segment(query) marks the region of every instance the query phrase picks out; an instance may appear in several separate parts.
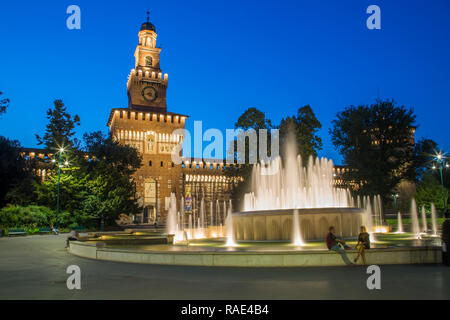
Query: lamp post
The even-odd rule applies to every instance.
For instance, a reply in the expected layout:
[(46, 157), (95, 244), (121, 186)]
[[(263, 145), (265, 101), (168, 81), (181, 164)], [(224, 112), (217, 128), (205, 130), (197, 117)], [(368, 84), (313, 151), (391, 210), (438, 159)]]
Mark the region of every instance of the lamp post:
[(443, 169), (449, 167), (449, 164), (447, 163), (446, 162), (445, 156), (441, 153), (440, 153), (436, 155), (434, 159), (435, 163), (432, 168), (434, 171), (436, 168), (439, 169), (441, 182), (442, 198), (443, 198), (444, 212), (447, 208), (445, 194), (444, 189), (445, 191), (443, 180)]
[[(55, 228), (57, 228), (58, 224), (58, 217), (60, 209), (60, 181), (61, 167), (62, 155), (64, 152), (65, 151), (64, 148), (60, 148), (59, 150), (58, 165), (58, 174), (57, 193), (57, 207), (55, 223)], [(65, 161), (66, 166), (67, 165), (67, 161)]]
[(393, 194), (392, 196), (394, 200), (394, 211), (397, 212), (397, 200), (399, 196), (399, 194), (395, 193), (397, 194)]

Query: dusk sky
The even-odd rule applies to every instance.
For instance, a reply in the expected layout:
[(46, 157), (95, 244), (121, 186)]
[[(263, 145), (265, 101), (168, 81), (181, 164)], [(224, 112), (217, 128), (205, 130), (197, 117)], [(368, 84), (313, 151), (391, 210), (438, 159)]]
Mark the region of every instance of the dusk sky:
[[(146, 20), (146, 11), (150, 9), (150, 20), (156, 27), (158, 45), (162, 47), (161, 68), (169, 77), (167, 102), (169, 111), (190, 115), (186, 128), (193, 129), (193, 120), (202, 120), (204, 129), (217, 128), (223, 131), (233, 127), (240, 114), (249, 107), (259, 108), (276, 125), (282, 117), (295, 114), (299, 107), (309, 104), (324, 127), (320, 132), (324, 145), (320, 155), (332, 158), (338, 165), (342, 160), (330, 141), (328, 131), (336, 114), (347, 106), (374, 103), (376, 98), (392, 98), (399, 104), (412, 108), (417, 116), (416, 140), (425, 137), (436, 140), (442, 149), (450, 151), (450, 28), (449, 24), (450, 0), (389, 1), (339, 0), (303, 1), (198, 0), (182, 1), (78, 1), (3, 1), (0, 8), (0, 89), (11, 102), (6, 114), (0, 120), (0, 135), (19, 140), (24, 147), (37, 147), (35, 134), (43, 134), (47, 121), (45, 113), (55, 99), (62, 99), (71, 113), (80, 115), (82, 125), (76, 129), (78, 138), (84, 133), (100, 130), (107, 132), (106, 122), (112, 107), (127, 107), (126, 82), (130, 69), (134, 67), (134, 53), (141, 24)], [(66, 7), (76, 3), (81, 9), (81, 30), (69, 30), (66, 26)], [(366, 8), (373, 3), (381, 8), (381, 30), (368, 30), (366, 26)]]

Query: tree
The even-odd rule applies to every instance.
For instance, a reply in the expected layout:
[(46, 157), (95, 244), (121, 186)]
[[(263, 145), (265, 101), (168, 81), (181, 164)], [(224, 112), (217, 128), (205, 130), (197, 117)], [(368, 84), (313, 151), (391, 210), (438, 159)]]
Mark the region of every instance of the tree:
[(318, 131), (322, 126), (309, 105), (306, 105), (298, 109), (297, 114), (291, 117), (289, 116), (281, 120), (279, 127), (280, 131), (280, 144), (284, 146), (290, 131), (295, 135), (297, 143), (297, 148), (302, 158), (304, 164), (307, 165), (307, 162), (310, 156), (317, 157), (317, 151), (322, 149), (322, 140), (317, 134)]
[(414, 147), (414, 167), (416, 171), (416, 181), (419, 181), (427, 170), (431, 167), (431, 159), (436, 155), (438, 146), (436, 142), (430, 139), (423, 138), (417, 142)]
[(414, 159), (413, 147), (414, 143), (413, 137), (415, 118), (413, 111), (402, 106), (398, 106), (391, 100), (379, 100), (373, 105), (349, 106), (343, 111), (337, 114), (337, 119), (333, 120), (333, 126), (330, 132), (333, 144), (343, 156), (345, 164), (352, 168), (343, 176), (346, 180), (356, 184), (361, 194), (380, 194), (383, 200), (390, 199), (390, 195), (395, 186), (403, 179), (414, 180), (415, 174), (413, 163)]
[[(245, 141), (245, 163), (239, 165), (239, 171), (229, 165), (225, 171), (225, 175), (233, 178), (238, 177), (244, 178), (243, 180), (236, 183), (233, 188), (231, 196), (236, 207), (239, 207), (243, 200), (244, 194), (249, 191), (251, 176), (253, 165), (254, 164), (249, 162), (250, 154), (249, 142), (247, 138)], [(253, 128), (258, 133), (260, 129), (264, 129), (268, 130), (272, 128), (271, 120), (266, 118), (265, 114), (261, 111), (253, 107), (249, 108), (240, 116), (235, 124), (235, 129), (241, 129), (245, 131)], [(257, 144), (256, 151), (257, 153), (256, 158), (259, 162), (259, 136), (257, 133)], [(270, 143), (271, 140), (270, 133), (269, 130), (267, 139), (269, 152), (271, 148)], [(234, 149), (235, 159), (237, 159), (237, 147), (235, 143)]]
[[(87, 195), (86, 185), (88, 181), (88, 176), (76, 169), (64, 168), (60, 177), (60, 196), (61, 210), (69, 212), (73, 219), (78, 221), (81, 225), (87, 218), (82, 209), (82, 203)], [(56, 210), (58, 177), (57, 175), (51, 175), (44, 181), (36, 185), (36, 191), (37, 202), (39, 205), (43, 205)]]
[[(431, 203), (435, 203), (434, 204), (437, 210), (443, 212), (444, 210), (444, 206), (442, 198), (442, 193), (441, 184), (432, 173), (428, 171), (424, 174), (422, 179), (418, 185), (417, 190), (415, 196), (416, 201), (419, 208), (424, 204), (428, 211), (431, 209)], [(445, 199), (446, 198), (448, 203), (449, 190), (444, 188)]]
[[(136, 188), (133, 174), (141, 165), (141, 157), (135, 148), (120, 144), (109, 137), (105, 137), (100, 131), (83, 135), (84, 147), (80, 150), (74, 150), (71, 163), (76, 163), (76, 166), (65, 167), (60, 176), (60, 190), (61, 208), (68, 216), (63, 219), (85, 225), (101, 220), (112, 225), (120, 213), (134, 214), (139, 211), (135, 194)], [(44, 205), (55, 209), (57, 193), (57, 175), (52, 175), (36, 187), (37, 201), (40, 205)]]
[[(9, 105), (10, 100), (7, 98), (0, 98), (0, 115), (6, 112), (7, 109)], [(0, 91), (0, 96), (4, 93)]]
[(84, 152), (90, 157), (87, 159), (83, 156), (80, 160), (81, 170), (90, 176), (86, 188), (88, 196), (84, 200), (82, 204), (84, 212), (90, 216), (106, 220), (106, 222), (112, 223), (121, 213), (136, 214), (140, 209), (137, 203), (136, 194), (136, 187), (133, 175), (141, 165), (142, 157), (136, 149), (130, 146), (120, 144), (111, 137), (106, 137), (99, 131), (87, 134), (83, 137), (85, 144)]
[(39, 145), (45, 145), (46, 152), (54, 153), (62, 147), (66, 149), (67, 152), (77, 148), (78, 141), (72, 137), (76, 134), (74, 130), (75, 126), (80, 124), (80, 119), (78, 115), (72, 117), (67, 111), (62, 100), (54, 100), (54, 108), (47, 109), (47, 118), (49, 122), (46, 126), (46, 131), (43, 137), (36, 135)]
[(235, 124), (235, 128), (239, 128), (245, 130), (247, 130), (251, 128), (256, 130), (263, 129), (268, 129), (272, 127), (270, 119), (266, 119), (265, 114), (259, 110), (253, 107), (250, 107), (240, 116)]
[(6, 195), (14, 186), (17, 183), (28, 176), (27, 163), (25, 159), (21, 154), (21, 144), (16, 140), (11, 140), (0, 135), (0, 207), (6, 204)]

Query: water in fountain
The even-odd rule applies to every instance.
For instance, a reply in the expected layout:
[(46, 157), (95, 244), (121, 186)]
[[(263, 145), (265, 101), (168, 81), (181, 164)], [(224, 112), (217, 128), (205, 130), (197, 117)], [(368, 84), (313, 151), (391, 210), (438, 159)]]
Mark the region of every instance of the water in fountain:
[(412, 233), (417, 236), (419, 236), (420, 232), (420, 230), (418, 218), (417, 207), (415, 199), (413, 198), (411, 201), (411, 210), (410, 214), (412, 223)]
[(405, 232), (403, 230), (402, 217), (400, 211), (398, 212), (397, 223), (397, 233), (401, 233)]
[(226, 206), (226, 202), (224, 199), (223, 204), (223, 213), (222, 220), (225, 225), (225, 223), (227, 210)]
[(383, 226), (382, 211), (382, 204), (380, 195), (376, 195), (374, 201), (376, 201), (377, 205), (377, 208), (378, 224), (380, 231), (378, 232), (385, 232), (385, 228), (380, 228)]
[(234, 239), (233, 225), (232, 214), (231, 206), (229, 206), (228, 211), (226, 222), (226, 238), (227, 236), (226, 245), (228, 247), (232, 247), (237, 245)]
[(166, 230), (168, 234), (171, 234), (176, 235), (177, 231), (177, 215), (176, 198), (175, 193), (171, 193), (170, 198), (170, 203), (168, 212)]
[(368, 232), (370, 236), (370, 240), (371, 242), (375, 242), (375, 237), (373, 231), (373, 224), (372, 209), (370, 197), (366, 196), (365, 198), (364, 196), (364, 203), (366, 211), (367, 222), (367, 226)]
[(263, 162), (254, 165), (251, 180), (252, 192), (245, 194), (244, 199), (244, 211), (305, 208), (342, 207), (350, 207), (350, 193), (348, 189), (334, 187), (333, 165), (332, 161), (325, 158), (316, 158), (310, 157), (308, 163), (307, 168), (303, 166), (301, 155), (297, 155), (297, 143), (294, 134), (289, 134), (285, 145), (286, 154), (284, 158), (284, 167), (280, 156), (267, 163)]
[(293, 212), (293, 237), (292, 241), (293, 245), (297, 246), (301, 246), (305, 245), (301, 236), (300, 228), (300, 224), (298, 211), (296, 208)]
[(192, 239), (194, 235), (193, 232), (193, 228), (192, 215), (189, 215), (189, 220), (188, 224), (189, 230), (189, 238)]
[(433, 235), (436, 236), (437, 236), (437, 226), (436, 209), (434, 203), (431, 203), (431, 209), (432, 223), (432, 227)]
[(210, 205), (210, 226), (213, 226), (214, 225), (213, 216), (213, 203), (211, 200)]
[(381, 232), (380, 213), (380, 207), (376, 197), (377, 196), (373, 197), (373, 205), (372, 212), (374, 219), (375, 230), (377, 233)]
[(200, 206), (200, 223), (199, 228), (205, 228), (205, 212), (204, 203), (204, 199), (202, 198)]
[(427, 225), (426, 212), (424, 204), (421, 209), (422, 226), (422, 229), (423, 233), (426, 233), (428, 228), (427, 229)]
[(216, 224), (219, 225), (220, 223), (219, 219), (220, 213), (220, 211), (219, 200), (216, 200), (216, 217), (215, 215), (216, 220)]

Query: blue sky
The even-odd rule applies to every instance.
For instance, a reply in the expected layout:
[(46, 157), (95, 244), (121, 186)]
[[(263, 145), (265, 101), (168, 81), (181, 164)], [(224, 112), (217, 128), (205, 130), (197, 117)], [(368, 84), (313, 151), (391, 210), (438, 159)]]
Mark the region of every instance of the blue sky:
[[(81, 125), (77, 130), (78, 134), (99, 130), (107, 131), (106, 123), (111, 108), (127, 106), (126, 84), (127, 76), (134, 63), (133, 55), (138, 40), (137, 35), (147, 9), (151, 12), (150, 21), (155, 24), (158, 35), (158, 44), (162, 46), (161, 68), (169, 74), (168, 111), (191, 115), (186, 128), (193, 129), (193, 120), (203, 120), (203, 128), (231, 129), (239, 116), (247, 107), (257, 107), (277, 124), (283, 116), (295, 114), (298, 108), (309, 103), (324, 127), (320, 132), (325, 148), (319, 153), (340, 163), (341, 158), (330, 142), (328, 130), (336, 114), (347, 106), (373, 103), (377, 97), (395, 99), (398, 103), (414, 109), (418, 123), (417, 138), (424, 137), (435, 139), (444, 150), (450, 150), (450, 131), (448, 127), (450, 116), (450, 28), (448, 24), (450, 2), (445, 0), (390, 1), (338, 0), (305, 1), (201, 0), (179, 1), (92, 1), (4, 1), (0, 6), (0, 89), (11, 101), (9, 109), (0, 121), (0, 134), (18, 140), (26, 147), (36, 147), (35, 133), (43, 133), (46, 123), (45, 112), (56, 99), (63, 99), (70, 112), (81, 117)], [(67, 30), (66, 25), (66, 7), (76, 3), (81, 9), (81, 30)], [(381, 8), (381, 30), (367, 30), (365, 9), (373, 3)]]

